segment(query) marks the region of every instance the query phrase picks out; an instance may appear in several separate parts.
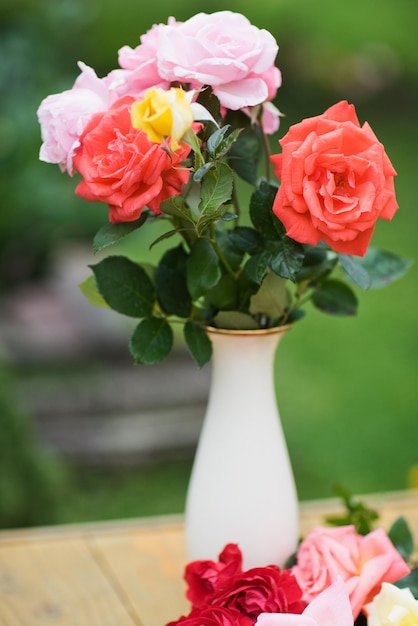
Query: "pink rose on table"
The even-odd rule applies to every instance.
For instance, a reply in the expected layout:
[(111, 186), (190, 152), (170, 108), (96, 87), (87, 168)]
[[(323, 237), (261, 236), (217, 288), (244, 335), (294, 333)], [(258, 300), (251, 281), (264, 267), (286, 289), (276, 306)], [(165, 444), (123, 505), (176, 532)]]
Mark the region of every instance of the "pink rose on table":
[(242, 557), (240, 550), (235, 544), (228, 544), (220, 554), (218, 563), (208, 560), (195, 561), (186, 566), (185, 579), (188, 585), (187, 596), (195, 609), (207, 605), (225, 607), (239, 611), (254, 620), (262, 612), (287, 612), (300, 613), (306, 604), (302, 600), (302, 592), (292, 572), (288, 570), (281, 570), (275, 565), (241, 571)]
[(204, 608), (194, 610), (187, 616), (183, 616), (176, 621), (170, 623), (166, 626), (253, 626), (253, 622), (250, 618), (236, 610), (215, 606), (208, 606)]
[(384, 149), (367, 123), (360, 126), (354, 107), (343, 100), (328, 109), (321, 115), (306, 119), (291, 127), (280, 142), (282, 153), (272, 157), (276, 174), (281, 183), (272, 209), (284, 226), (289, 237), (299, 242), (314, 245), (322, 240), (337, 252), (361, 256), (366, 252), (378, 217), (390, 221), (398, 208), (394, 188), (394, 177), (396, 173)]
[(79, 139), (91, 117), (94, 113), (107, 110), (114, 98), (112, 93), (107, 84), (105, 79), (98, 78), (93, 69), (82, 63), (78, 63), (82, 71), (76, 80), (72, 89), (46, 97), (39, 106), (37, 113), (43, 141), (40, 151), (40, 160), (50, 163), (57, 163), (62, 171), (67, 171), (70, 175), (74, 174), (73, 158), (76, 150), (79, 145)]
[(309, 602), (340, 577), (346, 583), (355, 620), (362, 609), (379, 591), (383, 582), (395, 582), (409, 573), (410, 569), (393, 545), (383, 529), (377, 529), (364, 536), (356, 534), (354, 525), (336, 527), (314, 527), (300, 545), (297, 555), (297, 563), (292, 570), (303, 592), (303, 599)]
[(211, 14), (199, 13), (180, 25), (168, 26), (161, 31), (158, 49), (158, 69), (161, 76), (170, 81), (178, 81), (196, 88), (206, 85), (210, 85), (224, 107), (234, 110), (260, 104), (268, 99), (269, 95), (280, 82), (279, 75), (272, 70), (278, 49), (275, 39), (268, 31), (253, 26), (243, 15), (229, 11), (219, 11)]
[(131, 105), (134, 99), (127, 96), (117, 101), (107, 112), (93, 115), (80, 139), (81, 145), (74, 158), (74, 165), (83, 178), (75, 190), (77, 194), (90, 201), (100, 201), (109, 204), (109, 218), (112, 223), (132, 221), (139, 218), (145, 206), (156, 214), (160, 213), (160, 204), (165, 200), (180, 193), (183, 184), (187, 182), (189, 173), (181, 164), (191, 150), (183, 144), (176, 152), (170, 154), (158, 144), (150, 142), (143, 131), (133, 129), (131, 122)]

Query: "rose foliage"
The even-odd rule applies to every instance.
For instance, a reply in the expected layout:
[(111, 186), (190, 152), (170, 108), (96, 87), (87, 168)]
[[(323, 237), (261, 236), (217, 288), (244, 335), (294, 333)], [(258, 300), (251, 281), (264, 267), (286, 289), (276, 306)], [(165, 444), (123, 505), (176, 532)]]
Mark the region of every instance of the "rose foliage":
[[(394, 523), (388, 534), (381, 528), (365, 527), (364, 520), (359, 524), (364, 532), (360, 535), (359, 528), (353, 524), (343, 525), (339, 519), (334, 519), (335, 526), (314, 527), (301, 542), (295, 555), (290, 555), (287, 567), (282, 570), (274, 564), (242, 570), (242, 553), (236, 544), (228, 544), (220, 554), (218, 561), (200, 560), (189, 563), (185, 568), (186, 596), (190, 603), (190, 612), (166, 626), (208, 626), (214, 624), (242, 624), (246, 626), (364, 626), (413, 626), (417, 624), (418, 608), (418, 569), (414, 560), (412, 535), (404, 519), (400, 518)], [(353, 523), (357, 512), (348, 511), (348, 517)]]
[[(92, 266), (93, 274), (81, 287), (89, 299), (139, 321), (130, 340), (130, 350), (136, 362), (150, 365), (166, 357), (173, 345), (173, 323), (182, 322), (186, 344), (200, 367), (211, 358), (211, 345), (203, 327), (210, 325), (224, 328), (257, 329), (293, 323), (303, 316), (303, 306), (308, 300), (322, 312), (340, 316), (355, 315), (358, 304), (354, 284), (363, 289), (383, 286), (403, 275), (411, 263), (392, 253), (369, 247), (377, 219), (391, 220), (398, 209), (394, 187), (395, 171), (384, 148), (367, 123), (360, 125), (353, 105), (343, 101), (291, 127), (271, 157), (268, 136), (279, 129), (280, 113), (274, 104), (282, 76), (276, 64), (278, 44), (268, 31), (255, 27), (240, 13), (221, 11), (210, 14), (200, 13), (181, 23), (170, 17), (167, 24), (157, 24), (141, 37), (137, 47), (123, 46), (119, 51), (119, 66), (101, 79), (85, 64), (71, 89), (44, 98), (37, 111), (43, 140), (40, 158), (82, 178), (74, 191), (88, 201), (106, 203), (110, 221), (94, 237), (94, 251), (103, 251), (103, 258)], [(159, 221), (162, 231), (153, 244), (164, 248), (157, 263), (152, 266), (144, 250), (144, 262), (109, 253), (109, 247), (139, 228), (146, 228), (152, 221)]]

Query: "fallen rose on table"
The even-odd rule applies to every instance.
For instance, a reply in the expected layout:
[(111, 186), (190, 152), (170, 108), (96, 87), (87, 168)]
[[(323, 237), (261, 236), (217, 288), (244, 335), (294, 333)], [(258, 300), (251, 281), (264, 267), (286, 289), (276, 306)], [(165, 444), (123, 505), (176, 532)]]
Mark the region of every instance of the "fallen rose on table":
[(396, 626), (413, 626), (418, 624), (418, 569), (412, 558), (414, 547), (412, 535), (405, 520), (401, 516), (387, 533), (381, 528), (371, 528), (371, 522), (378, 514), (346, 497), (347, 515), (333, 520), (334, 526), (315, 526), (301, 542), (296, 553), (291, 556), (287, 565), (283, 570), (274, 564), (242, 570), (242, 553), (237, 544), (228, 544), (221, 553), (217, 562), (210, 560), (193, 561), (186, 566), (184, 576), (187, 586), (186, 596), (191, 604), (191, 612), (166, 626), (312, 626), (349, 626), (365, 623), (369, 626), (391, 625)]

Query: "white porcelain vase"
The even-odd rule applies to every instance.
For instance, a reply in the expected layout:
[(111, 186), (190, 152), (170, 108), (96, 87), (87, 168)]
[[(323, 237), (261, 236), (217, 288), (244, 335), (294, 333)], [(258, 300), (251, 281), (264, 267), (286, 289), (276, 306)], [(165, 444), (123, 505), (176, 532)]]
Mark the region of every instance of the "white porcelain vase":
[(186, 502), (185, 523), (188, 556), (190, 560), (203, 559), (217, 560), (219, 554), (227, 543), (237, 543), (242, 551), (245, 568), (276, 564), (282, 567), (287, 559), (296, 549), (299, 535), (298, 514), (298, 503), (293, 474), (280, 420), (276, 398), (273, 369), (276, 346), (289, 328), (279, 327), (274, 329), (255, 331), (231, 331), (207, 329), (213, 345), (213, 370), (208, 403), (190, 480)]

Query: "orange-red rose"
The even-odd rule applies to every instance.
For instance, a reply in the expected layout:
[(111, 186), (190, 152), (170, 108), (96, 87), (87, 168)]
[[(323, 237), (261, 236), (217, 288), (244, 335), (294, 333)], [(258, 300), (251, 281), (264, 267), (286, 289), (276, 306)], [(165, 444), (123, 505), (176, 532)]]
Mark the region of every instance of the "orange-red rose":
[(181, 164), (190, 152), (190, 148), (182, 144), (176, 152), (169, 154), (161, 145), (150, 142), (143, 131), (133, 129), (131, 122), (131, 105), (134, 99), (127, 96), (117, 101), (108, 112), (93, 115), (80, 139), (81, 145), (74, 158), (75, 167), (83, 178), (75, 190), (77, 194), (90, 201), (101, 201), (109, 204), (109, 218), (112, 223), (133, 221), (139, 218), (145, 206), (156, 214), (160, 213), (160, 204), (165, 200), (180, 193), (183, 185), (188, 179), (189, 173)]
[(289, 237), (301, 243), (316, 244), (322, 240), (337, 252), (361, 256), (365, 254), (378, 218), (390, 220), (398, 208), (394, 188), (394, 177), (396, 173), (383, 147), (368, 124), (360, 125), (353, 105), (341, 101), (328, 109), (321, 115), (306, 119), (292, 127), (280, 142), (282, 153), (272, 157), (276, 174), (281, 183), (272, 209), (283, 224)]

